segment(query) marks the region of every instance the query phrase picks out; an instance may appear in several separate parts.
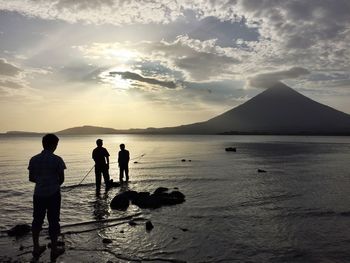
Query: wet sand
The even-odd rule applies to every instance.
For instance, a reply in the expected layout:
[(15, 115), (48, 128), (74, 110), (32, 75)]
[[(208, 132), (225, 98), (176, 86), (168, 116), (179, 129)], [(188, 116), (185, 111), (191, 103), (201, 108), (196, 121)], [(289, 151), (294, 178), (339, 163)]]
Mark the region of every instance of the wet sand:
[[(144, 233), (144, 235), (151, 235), (150, 231), (147, 231), (145, 225), (148, 219), (142, 217), (139, 212), (131, 216), (109, 219), (105, 220), (89, 221), (81, 223), (62, 226), (59, 241), (64, 241), (65, 253), (58, 257), (56, 262), (150, 262), (185, 262), (171, 258), (147, 258), (137, 254), (129, 255), (123, 252), (119, 243), (121, 239), (127, 241), (129, 235)], [(3, 231), (0, 241), (1, 253), (0, 262), (51, 262), (50, 257), (49, 239), (47, 229), (45, 229), (41, 232), (40, 241), (40, 245), (47, 245), (46, 249), (37, 261), (35, 261), (32, 255), (32, 244), (31, 233), (18, 238), (14, 237), (8, 237)], [(113, 233), (113, 237), (111, 237), (110, 233)]]

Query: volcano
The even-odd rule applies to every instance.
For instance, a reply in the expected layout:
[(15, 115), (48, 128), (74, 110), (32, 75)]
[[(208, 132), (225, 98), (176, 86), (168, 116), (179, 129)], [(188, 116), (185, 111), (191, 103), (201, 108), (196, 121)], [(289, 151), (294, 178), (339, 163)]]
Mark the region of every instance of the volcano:
[(301, 94), (284, 84), (279, 82), (246, 102), (220, 115), (208, 120), (209, 121), (174, 127), (155, 129), (148, 129), (149, 132), (156, 133), (189, 134), (320, 134), (318, 135), (327, 134), (350, 134), (350, 115), (337, 110), (317, 102)]

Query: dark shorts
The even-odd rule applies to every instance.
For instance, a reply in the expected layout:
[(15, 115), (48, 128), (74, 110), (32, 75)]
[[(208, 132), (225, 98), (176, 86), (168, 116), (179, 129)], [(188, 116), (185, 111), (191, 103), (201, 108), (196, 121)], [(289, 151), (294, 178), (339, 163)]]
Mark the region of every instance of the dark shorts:
[(40, 231), (42, 228), (46, 213), (47, 213), (47, 217), (49, 224), (49, 233), (50, 237), (57, 237), (60, 232), (60, 224), (59, 226), (60, 216), (61, 198), (60, 191), (50, 196), (41, 196), (33, 195), (33, 218), (32, 227), (33, 231)]

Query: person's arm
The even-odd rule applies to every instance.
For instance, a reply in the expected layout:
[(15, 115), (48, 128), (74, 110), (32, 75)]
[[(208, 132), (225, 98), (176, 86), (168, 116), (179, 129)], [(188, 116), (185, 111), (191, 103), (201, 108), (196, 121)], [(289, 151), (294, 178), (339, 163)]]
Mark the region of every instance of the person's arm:
[(109, 156), (106, 156), (107, 166), (108, 170), (109, 168)]
[(64, 170), (61, 170), (58, 175), (59, 177), (59, 183), (61, 186), (64, 182)]
[(36, 183), (36, 181), (35, 174), (33, 169), (32, 158), (29, 163), (28, 169), (29, 171), (29, 181), (35, 183)]
[(35, 175), (32, 169), (29, 169), (29, 181), (35, 183), (36, 183)]
[(59, 157), (59, 162), (58, 173), (59, 183), (61, 186), (64, 182), (65, 178), (64, 173), (65, 168), (66, 170), (66, 166), (62, 158)]
[(109, 158), (110, 154), (108, 152), (106, 148), (105, 151), (105, 155), (107, 166), (108, 170), (109, 168)]

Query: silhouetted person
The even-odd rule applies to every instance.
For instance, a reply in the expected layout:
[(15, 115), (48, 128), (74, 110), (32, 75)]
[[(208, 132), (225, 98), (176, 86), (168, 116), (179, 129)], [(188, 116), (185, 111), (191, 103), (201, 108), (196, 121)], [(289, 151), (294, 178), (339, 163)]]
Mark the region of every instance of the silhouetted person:
[(57, 242), (58, 236), (60, 233), (60, 213), (61, 201), (60, 186), (64, 181), (64, 170), (66, 167), (64, 162), (61, 157), (53, 154), (57, 147), (59, 139), (55, 134), (47, 134), (42, 139), (43, 151), (31, 158), (28, 166), (29, 172), (29, 181), (35, 183), (35, 186), (33, 200), (33, 211), (32, 234), (34, 248), (33, 253), (34, 258), (38, 258), (45, 250), (45, 246), (39, 246), (39, 235), (47, 212), (47, 216), (49, 225), (49, 234), (51, 241), (51, 260), (55, 260), (60, 255), (64, 252), (64, 248), (57, 248)]
[(110, 181), (109, 170), (109, 156), (110, 156), (107, 150), (103, 147), (102, 148), (103, 143), (102, 139), (97, 139), (96, 143), (97, 147), (93, 150), (92, 155), (92, 157), (95, 162), (95, 173), (96, 189), (96, 193), (100, 193), (101, 183), (101, 173), (103, 176), (105, 185), (108, 190)]
[(120, 150), (118, 154), (118, 162), (120, 171), (119, 178), (120, 182), (123, 182), (123, 175), (125, 171), (125, 181), (128, 182), (129, 180), (129, 171), (128, 164), (130, 159), (129, 152), (129, 151), (125, 149), (125, 145), (124, 144), (120, 144)]

